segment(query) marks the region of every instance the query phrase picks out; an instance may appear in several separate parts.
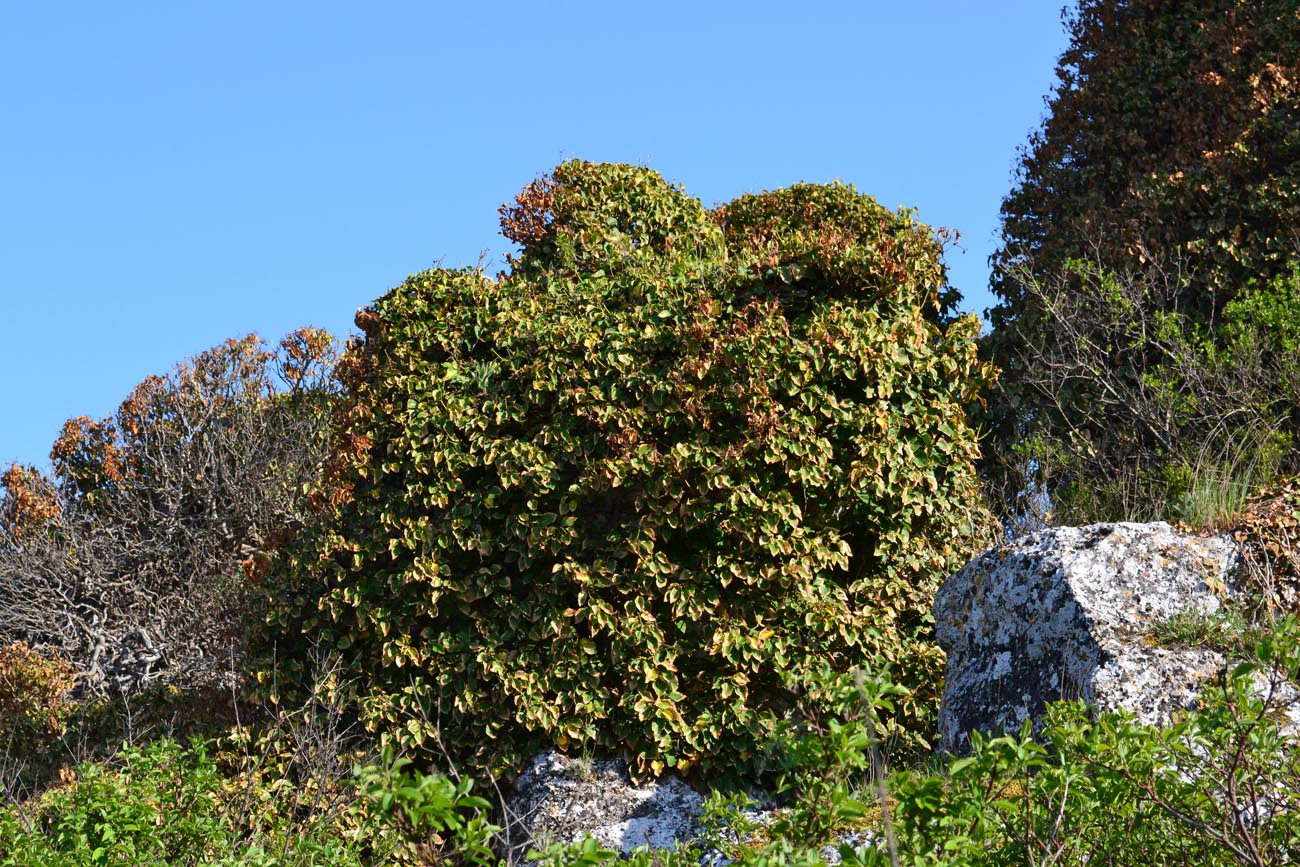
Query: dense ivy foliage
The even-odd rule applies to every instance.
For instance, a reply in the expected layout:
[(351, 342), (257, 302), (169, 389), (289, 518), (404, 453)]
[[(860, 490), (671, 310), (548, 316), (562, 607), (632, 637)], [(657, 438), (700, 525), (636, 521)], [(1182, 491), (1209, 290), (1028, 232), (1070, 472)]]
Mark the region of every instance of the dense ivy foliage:
[(272, 585), (282, 601), (274, 616), (282, 657), (296, 635), (339, 652), (361, 681), (364, 719), (408, 744), (443, 746), (484, 766), (516, 760), (542, 742), (628, 752), (643, 774), (701, 762), (744, 763), (819, 665), (889, 667), (912, 691), (885, 725), (899, 745), (921, 745), (936, 703), (943, 656), (930, 642), (930, 598), (938, 580), (968, 557), (978, 522), (974, 438), (962, 411), (990, 376), (974, 353), (975, 320), (953, 318), (936, 236), (906, 212), (892, 213), (847, 185), (803, 185), (741, 199), (712, 211), (643, 167), (569, 162), (529, 186), (503, 213), (503, 229), (523, 250), (495, 281), (474, 270), (432, 270), (414, 276), (357, 316), (365, 335), (342, 361), (348, 387), (328, 502), (319, 526), (301, 535)]

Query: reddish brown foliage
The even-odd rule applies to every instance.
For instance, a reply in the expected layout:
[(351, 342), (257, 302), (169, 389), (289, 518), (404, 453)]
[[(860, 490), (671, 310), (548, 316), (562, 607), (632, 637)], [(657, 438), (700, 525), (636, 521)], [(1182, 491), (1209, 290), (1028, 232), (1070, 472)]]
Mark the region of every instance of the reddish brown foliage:
[(1243, 557), (1243, 575), (1250, 593), (1262, 607), (1271, 613), (1284, 612), (1300, 615), (1300, 478), (1291, 478), (1256, 498), (1232, 523), (1228, 530), (1241, 546)]
[(30, 538), (60, 517), (62, 513), (57, 493), (52, 484), (34, 468), (13, 464), (0, 477), (0, 484), (4, 489), (4, 496), (0, 501), (0, 527), (20, 541)]
[(329, 332), (309, 326), (300, 328), (286, 336), (280, 343), (281, 352), (276, 357), (276, 366), (280, 377), (293, 391), (320, 386), (331, 375), (338, 358), (335, 339)]
[(272, 348), (253, 335), (228, 340), (161, 376), (149, 376), (130, 393), (113, 415), (97, 422), (83, 416), (68, 421), (52, 450), (54, 482), (27, 468), (11, 467), (1, 479), (6, 489), (0, 513), (0, 640), (25, 640), (36, 646), (57, 648), (71, 661), (90, 690), (130, 690), (157, 678), (225, 682), (241, 649), (256, 585), (269, 565), (268, 555), (306, 516), (304, 485), (318, 481), (329, 446), (334, 385), (331, 376), (336, 353), (332, 337), (318, 328), (301, 328)]
[(556, 183), (550, 175), (544, 175), (525, 186), (515, 199), (513, 204), (503, 204), (499, 210), (501, 218), (501, 231), (506, 238), (522, 245), (534, 244), (544, 239), (550, 230)]
[[(1284, 269), (1297, 248), (1292, 229), (1297, 215), (1294, 131), (1300, 106), (1300, 18), (1291, 0), (1136, 0), (1085, 0), (1067, 21), (1071, 43), (1057, 67), (1059, 82), (1047, 119), (1022, 156), (1019, 183), (1003, 204), (1005, 247), (997, 258), (1002, 270), (995, 278), (999, 293), (1014, 301), (1018, 296), (1007, 266), (1028, 259), (1041, 275), (1070, 257), (1095, 258), (1114, 270), (1182, 261), (1190, 278), (1215, 297), (1193, 299), (1207, 316), (1241, 289), (1249, 277), (1269, 277)], [(1010, 310), (998, 309), (994, 324)]]
[(17, 722), (27, 722), (45, 728), (55, 727), (66, 715), (70, 707), (71, 693), (75, 683), (75, 669), (67, 660), (38, 653), (22, 641), (0, 646), (0, 721), (9, 725), (0, 725), (0, 731)]

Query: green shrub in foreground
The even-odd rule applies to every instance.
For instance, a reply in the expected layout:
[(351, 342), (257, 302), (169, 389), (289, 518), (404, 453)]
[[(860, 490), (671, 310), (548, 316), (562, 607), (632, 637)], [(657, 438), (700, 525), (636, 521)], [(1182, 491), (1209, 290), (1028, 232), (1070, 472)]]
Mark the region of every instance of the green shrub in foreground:
[[(754, 825), (739, 810), (745, 800), (715, 795), (707, 805), (703, 840), (672, 853), (640, 851), (626, 862), (636, 867), (695, 865), (711, 852), (744, 867), (794, 867), (824, 863), (822, 851), (851, 829), (870, 831), (875, 841), (865, 846), (837, 846), (843, 863), (852, 867), (1014, 867), (1055, 864), (1103, 864), (1116, 867), (1245, 865), (1267, 867), (1294, 863), (1300, 855), (1300, 738), (1285, 711), (1289, 696), (1281, 683), (1300, 679), (1300, 621), (1280, 620), (1252, 649), (1252, 661), (1235, 666), (1203, 694), (1201, 705), (1167, 728), (1145, 727), (1123, 712), (1091, 716), (1081, 703), (1054, 705), (1037, 740), (1027, 726), (1019, 733), (992, 738), (973, 735), (971, 755), (950, 762), (939, 774), (910, 770), (892, 774), (879, 787), (861, 773), (872, 766), (872, 717), (885, 712), (897, 694), (885, 679), (865, 678), (854, 691), (825, 680), (828, 718), (823, 725), (786, 725), (777, 732), (770, 748), (780, 756), (790, 800), (767, 826)], [(616, 855), (589, 840), (544, 852), (546, 867), (595, 867), (616, 862)]]
[(390, 851), (395, 864), (430, 864), (439, 862), (490, 867), (498, 862), (489, 845), (502, 828), (487, 821), (491, 803), (471, 794), (472, 783), (467, 777), (456, 781), (438, 774), (426, 774), (409, 767), (412, 763), (408, 758), (395, 758), (387, 751), (380, 764), (360, 767), (355, 770), (359, 787), (369, 802), (368, 821), (362, 823), (362, 829), (385, 839), (395, 839), (385, 850)]
[[(1300, 624), (1288, 618), (1253, 648), (1253, 661), (1236, 666), (1203, 694), (1201, 706), (1167, 728), (1145, 727), (1126, 714), (1105, 714), (1092, 721), (1082, 704), (1057, 705), (1036, 742), (1027, 729), (1018, 735), (973, 739), (973, 755), (954, 762), (943, 777), (899, 775), (891, 783), (901, 864), (943, 867), (1045, 863), (1104, 863), (1110, 865), (1256, 865), (1290, 864), (1300, 853), (1300, 741), (1286, 712), (1287, 693), (1279, 684), (1300, 679)], [(874, 851), (862, 859), (869, 864), (889, 864), (883, 852)]]
[(524, 246), (511, 271), (492, 281), (477, 271), (433, 270), (415, 276), (358, 315), (366, 336), (344, 359), (347, 413), (334, 466), (335, 496), (319, 527), (303, 536), (274, 583), (279, 653), (315, 639), (338, 651), (368, 688), (360, 697), (366, 721), (407, 745), (442, 746), (480, 766), (518, 761), (543, 743), (629, 753), (641, 774), (711, 759), (724, 768), (745, 763), (821, 664), (891, 666), (912, 690), (887, 721), (893, 741), (919, 749), (930, 727), (943, 658), (930, 641), (929, 606), (937, 581), (972, 554), (975, 443), (963, 410), (989, 376), (974, 355), (975, 319), (953, 319), (937, 240), (929, 229), (844, 185), (804, 186), (742, 198), (713, 212), (645, 168), (570, 162), (528, 188), (504, 214), (505, 232)]
[(386, 755), (380, 763), (356, 768), (354, 778), (337, 781), (351, 796), (341, 803), (323, 804), (321, 792), (287, 778), (262, 779), (259, 759), (230, 773), (209, 757), (207, 743), (197, 742), (188, 748), (166, 738), (143, 747), (127, 746), (110, 762), (84, 763), (59, 786), (28, 802), (0, 807), (0, 867), (100, 867), (106, 865), (204, 864), (231, 867), (370, 867), (444, 863), (488, 866), (497, 863), (487, 845), (498, 828), (487, 823), (489, 803), (470, 794), (468, 781), (455, 783), (441, 776), (423, 774), (408, 767), (410, 761)]
[(105, 865), (195, 864), (292, 867), (296, 865), (362, 865), (360, 844), (338, 836), (328, 825), (305, 825), (294, 821), (291, 792), (264, 792), (260, 802), (281, 796), (283, 809), (254, 828), (243, 827), (231, 805), (235, 781), (223, 778), (203, 747), (186, 748), (171, 740), (160, 740), (145, 747), (125, 747), (112, 764), (94, 763), (82, 765), (68, 786), (48, 791), (37, 802), (0, 808), (0, 867), (99, 867)]

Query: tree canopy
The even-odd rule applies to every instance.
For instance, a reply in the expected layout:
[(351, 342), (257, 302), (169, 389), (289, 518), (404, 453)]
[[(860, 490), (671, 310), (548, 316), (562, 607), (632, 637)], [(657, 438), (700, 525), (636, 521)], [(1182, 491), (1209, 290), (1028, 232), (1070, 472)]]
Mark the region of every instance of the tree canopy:
[(991, 312), (995, 329), (1014, 322), (1026, 312), (1018, 308), (1017, 266), (1025, 265), (1038, 277), (1057, 272), (1070, 259), (1086, 259), (1118, 272), (1149, 263), (1178, 270), (1198, 289), (1184, 300), (1206, 321), (1253, 279), (1266, 280), (1289, 270), (1299, 242), (1295, 229), (1300, 211), (1300, 8), (1290, 0), (1083, 0), (1066, 20), (1071, 43), (1057, 65), (1058, 82), (1043, 125), (1022, 152), (1015, 186), (1003, 204), (1003, 245), (995, 257), (995, 289), (1004, 301)]
[(52, 448), (53, 477), (29, 467), (11, 466), (0, 477), (0, 640), (27, 642), (71, 661), (83, 689), (131, 693), (151, 681), (211, 686), (227, 682), (242, 650), (256, 583), (269, 564), (267, 551), (288, 526), (305, 516), (302, 486), (317, 479), (328, 450), (334, 340), (326, 331), (302, 327), (271, 348), (252, 335), (208, 349), (164, 375), (147, 377), (109, 417), (96, 421), (84, 416), (69, 420)]
[(989, 313), (994, 332), (984, 341), (985, 356), (1001, 369), (1000, 383), (982, 420), (991, 432), (987, 473), (1009, 494), (1026, 491), (1026, 468), (1032, 465), (1055, 491), (1096, 491), (1118, 483), (1127, 491), (1090, 499), (1070, 520), (1165, 516), (1193, 475), (1211, 475), (1231, 453), (1254, 452), (1275, 468), (1290, 446), (1294, 365), (1273, 351), (1300, 312), (1292, 276), (1300, 235), (1300, 9), (1294, 1), (1083, 0), (1065, 19), (1071, 40), (1057, 67), (1058, 83), (1042, 126), (1022, 152), (1015, 185), (1003, 204), (1002, 246), (993, 258), (992, 288), (1001, 300)]

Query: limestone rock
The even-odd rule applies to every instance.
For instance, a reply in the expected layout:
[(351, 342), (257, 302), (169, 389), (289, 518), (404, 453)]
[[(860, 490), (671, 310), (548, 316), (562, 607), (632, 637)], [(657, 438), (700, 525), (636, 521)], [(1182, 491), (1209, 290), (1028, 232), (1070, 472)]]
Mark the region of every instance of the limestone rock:
[(670, 775), (645, 785), (632, 784), (625, 762), (618, 759), (593, 762), (570, 758), (553, 751), (538, 755), (516, 783), (516, 796), (507, 804), (512, 821), (511, 863), (522, 863), (528, 847), (541, 849), (548, 843), (576, 842), (588, 833), (604, 847), (626, 854), (643, 845), (655, 849), (671, 849), (696, 837), (704, 798), (681, 780)]
[(948, 655), (946, 682), (939, 717), (941, 748), (956, 753), (968, 747), (970, 730), (990, 732), (1017, 731), (1025, 719), (1039, 720), (1047, 702), (1065, 698), (1082, 699), (1098, 710), (1127, 709), (1145, 723), (1160, 724), (1193, 702), (1202, 682), (1225, 666), (1223, 656), (1210, 649), (1172, 649), (1153, 646), (1146, 636), (1152, 624), (1186, 612), (1212, 614), (1220, 608), (1220, 597), (1232, 592), (1231, 574), (1238, 555), (1234, 543), (1223, 537), (1202, 538), (1184, 534), (1163, 523), (1116, 523), (1074, 528), (1049, 528), (986, 552), (943, 582), (934, 606), (938, 642)]
[[(554, 843), (576, 842), (589, 835), (603, 847), (626, 855), (642, 845), (652, 850), (668, 850), (700, 842), (703, 796), (671, 774), (645, 786), (632, 783), (623, 760), (584, 761), (550, 751), (537, 756), (515, 784), (516, 794), (507, 804), (505, 847), (510, 865), (528, 865), (527, 852)], [(840, 846), (845, 845), (858, 849), (880, 845), (875, 833), (867, 830), (850, 830), (818, 850), (822, 860), (831, 867), (841, 862)], [(766, 794), (751, 791), (751, 806), (742, 810), (743, 827), (763, 829), (773, 824), (782, 812)], [(724, 844), (762, 845), (762, 833), (744, 833), (723, 829), (720, 838)], [(707, 849), (701, 855), (700, 867), (725, 867), (733, 862), (719, 850)]]

